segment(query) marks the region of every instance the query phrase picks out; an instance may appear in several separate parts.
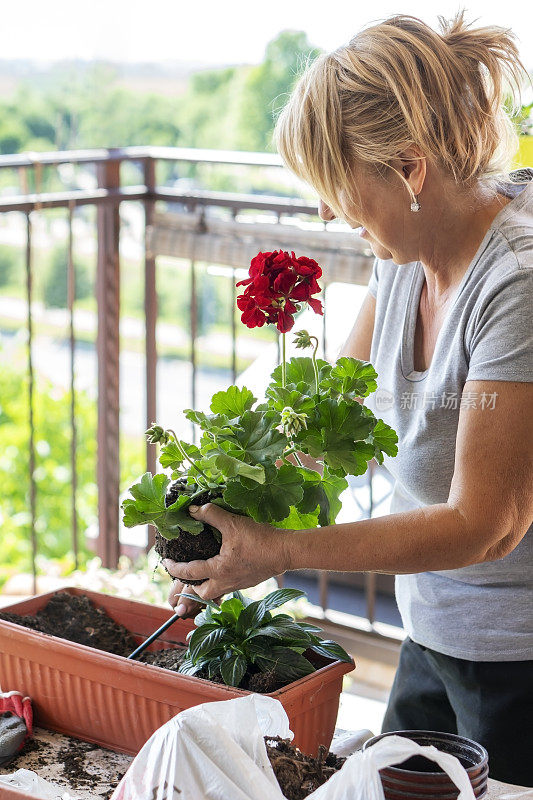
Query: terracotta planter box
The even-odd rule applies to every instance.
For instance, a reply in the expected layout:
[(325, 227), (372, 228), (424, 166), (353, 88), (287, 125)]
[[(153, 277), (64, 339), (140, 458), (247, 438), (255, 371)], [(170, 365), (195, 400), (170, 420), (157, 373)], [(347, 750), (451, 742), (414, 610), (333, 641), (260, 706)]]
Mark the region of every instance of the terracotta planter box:
[[(154, 731), (182, 710), (201, 703), (246, 696), (249, 692), (190, 676), (182, 675), (37, 632), (0, 620), (0, 681), (4, 689), (19, 690), (33, 699), (36, 725), (70, 735), (122, 753), (135, 755)], [(328, 663), (324, 659), (325, 667), (270, 694), (281, 702), (289, 718), (296, 745), (309, 754), (316, 754), (320, 743), (329, 746), (333, 735), (344, 674), (353, 669), (353, 664), (336, 661)], [(171, 612), (151, 605), (75, 588), (66, 588), (67, 593), (77, 595), (84, 594), (142, 641), (171, 616)], [(194, 626), (192, 622), (179, 620), (163, 635), (153, 649), (176, 646)], [(45, 605), (53, 593), (47, 593), (2, 609), (22, 615), (33, 614)]]
[(0, 795), (3, 800), (35, 800), (35, 797), (21, 791), (10, 788), (4, 785), (0, 785)]

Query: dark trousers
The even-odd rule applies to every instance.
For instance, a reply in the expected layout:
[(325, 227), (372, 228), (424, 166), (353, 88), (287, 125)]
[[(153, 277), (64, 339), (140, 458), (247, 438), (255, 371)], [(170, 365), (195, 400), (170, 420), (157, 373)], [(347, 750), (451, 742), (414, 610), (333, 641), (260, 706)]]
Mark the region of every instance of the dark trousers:
[(529, 787), (533, 785), (533, 661), (491, 662), (474, 662), (444, 655), (419, 645), (408, 639), (402, 645), (399, 666), (396, 674), (382, 728), (383, 732), (414, 729), (439, 731), (457, 734), (475, 740), (487, 749), (489, 756), (489, 776), (497, 780)]

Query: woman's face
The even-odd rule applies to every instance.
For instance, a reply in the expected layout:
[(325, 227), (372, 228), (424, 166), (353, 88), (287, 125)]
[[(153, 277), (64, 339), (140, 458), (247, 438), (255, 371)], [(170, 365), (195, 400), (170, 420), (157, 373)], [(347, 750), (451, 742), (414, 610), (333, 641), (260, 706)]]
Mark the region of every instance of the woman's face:
[[(367, 241), (376, 257), (385, 260), (392, 259), (395, 264), (405, 264), (418, 258), (418, 242), (420, 231), (418, 216), (410, 210), (411, 199), (407, 190), (399, 178), (394, 177), (384, 178), (378, 175), (372, 175), (366, 170), (361, 170), (354, 181), (352, 193), (341, 190), (339, 198), (343, 219)], [(323, 201), (319, 200), (319, 215), (325, 222), (335, 218), (335, 214)]]

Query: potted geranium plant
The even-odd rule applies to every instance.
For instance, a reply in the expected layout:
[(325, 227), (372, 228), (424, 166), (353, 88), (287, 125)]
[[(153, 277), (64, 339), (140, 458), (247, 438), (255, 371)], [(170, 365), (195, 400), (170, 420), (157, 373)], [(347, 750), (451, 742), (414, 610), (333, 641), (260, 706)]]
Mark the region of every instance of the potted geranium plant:
[[(282, 528), (301, 529), (334, 523), (341, 506), (339, 497), (347, 486), (347, 475), (363, 475), (372, 459), (382, 462), (384, 453), (393, 457), (397, 452), (397, 437), (394, 431), (360, 402), (376, 389), (377, 374), (370, 363), (343, 356), (333, 365), (317, 357), (318, 339), (304, 331), (296, 333), (296, 347), (313, 349), (311, 357), (286, 358), (286, 335), (294, 325), (294, 315), (305, 302), (319, 315), (323, 310), (319, 298), (321, 269), (315, 260), (281, 251), (258, 254), (251, 262), (248, 278), (236, 285), (246, 285), (243, 293), (236, 299), (244, 323), (251, 328), (275, 323), (281, 334), (282, 361), (272, 374), (264, 402), (259, 402), (248, 388), (234, 385), (213, 395), (209, 414), (189, 409), (184, 415), (202, 430), (198, 446), (181, 440), (173, 431), (155, 424), (147, 431), (148, 441), (161, 443), (159, 461), (172, 475), (145, 473), (130, 489), (132, 497), (122, 502), (126, 527), (150, 523), (156, 527), (156, 550), (162, 557), (181, 562), (211, 557), (220, 551), (220, 532), (188, 515), (189, 504), (216, 503), (229, 510)], [(298, 453), (306, 454), (319, 461), (320, 472), (303, 465)]]

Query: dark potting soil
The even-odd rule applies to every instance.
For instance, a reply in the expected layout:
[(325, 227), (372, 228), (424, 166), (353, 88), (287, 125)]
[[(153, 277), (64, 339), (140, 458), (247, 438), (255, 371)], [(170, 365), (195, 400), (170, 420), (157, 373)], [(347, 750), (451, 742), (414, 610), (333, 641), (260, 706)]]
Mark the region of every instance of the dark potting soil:
[[(248, 670), (243, 677), (242, 681), (237, 688), (258, 693), (270, 693), (281, 688), (286, 684), (276, 678), (274, 674), (270, 672), (263, 673), (259, 672), (252, 672)], [(219, 674), (209, 679), (207, 669), (198, 671), (196, 676), (222, 685), (226, 685)]]
[(258, 693), (269, 693), (275, 691), (285, 685), (284, 683), (277, 679), (274, 673), (270, 672), (259, 672), (246, 675), (244, 679), (242, 688), (245, 688), (250, 691)]
[(285, 740), (279, 737), (264, 737), (268, 756), (283, 795), (289, 800), (303, 800), (323, 784), (342, 767), (346, 759), (338, 757), (320, 745), (317, 759), (306, 755), (292, 745), (289, 740)]
[(143, 663), (154, 665), (177, 672), (184, 658), (186, 645), (182, 649), (178, 648), (169, 648), (156, 651), (144, 652), (137, 660)]
[[(205, 523), (202, 531), (198, 534), (193, 534), (182, 530), (177, 538), (170, 540), (166, 539), (156, 531), (155, 542), (155, 549), (162, 559), (168, 558), (177, 562), (186, 562), (194, 560), (206, 560), (220, 553), (220, 533), (212, 526)], [(165, 501), (167, 507), (176, 501), (183, 492), (186, 485), (185, 479), (178, 479), (168, 489)], [(202, 505), (211, 501), (217, 497), (221, 496), (221, 492), (212, 492), (206, 491), (194, 498), (197, 505)], [(197, 585), (203, 582), (202, 580), (188, 580), (188, 585)], [(197, 488), (193, 485), (188, 485), (188, 490), (193, 491)]]
[(66, 592), (57, 592), (51, 597), (46, 606), (34, 615), (23, 616), (7, 612), (0, 612), (0, 619), (18, 624), (31, 629), (121, 656), (128, 656), (137, 646), (136, 640), (126, 628), (112, 620), (104, 610), (97, 608), (86, 595), (72, 595)]

